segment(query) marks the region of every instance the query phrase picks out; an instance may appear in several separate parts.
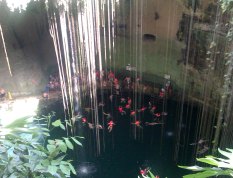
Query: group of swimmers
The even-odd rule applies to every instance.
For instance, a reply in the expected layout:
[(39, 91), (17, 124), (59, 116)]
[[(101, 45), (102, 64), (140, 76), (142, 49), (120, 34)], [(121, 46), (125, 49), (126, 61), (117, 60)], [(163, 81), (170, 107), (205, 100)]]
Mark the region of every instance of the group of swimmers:
[[(88, 113), (96, 109), (89, 106), (84, 106), (82, 114), (78, 113), (75, 121), (79, 121), (83, 124), (86, 125), (91, 129), (100, 129), (107, 128), (108, 132), (112, 132), (113, 129), (116, 124), (116, 119), (113, 118), (113, 112), (107, 111), (108, 107), (105, 105), (115, 105), (117, 102), (117, 106), (115, 106), (115, 113), (117, 112), (123, 116), (129, 116), (132, 120), (131, 124), (138, 128), (142, 128), (145, 126), (152, 126), (164, 124), (162, 118), (167, 117), (167, 112), (160, 109), (155, 105), (156, 102), (158, 103), (159, 101), (151, 101), (155, 99), (153, 99), (144, 106), (135, 109), (137, 103), (133, 103), (131, 96), (127, 96), (123, 97), (122, 93), (128, 93), (129, 90), (126, 91), (125, 89), (133, 89), (133, 86), (138, 85), (143, 85), (143, 84), (138, 76), (135, 80), (128, 76), (120, 76), (116, 77), (115, 73), (111, 71), (105, 74), (105, 72), (96, 71), (96, 78), (98, 82), (106, 83), (108, 84), (103, 86), (108, 87), (112, 87), (110, 91), (108, 99), (111, 103), (107, 104), (102, 101), (98, 101), (98, 109), (101, 109), (102, 117), (107, 121), (105, 126), (100, 124), (101, 123), (99, 120), (98, 124), (93, 123), (93, 120), (83, 113)], [(169, 96), (170, 96), (172, 88), (170, 80), (166, 80), (160, 90), (156, 98), (162, 102)], [(143, 113), (146, 112), (150, 114), (151, 119), (143, 120), (145, 119), (137, 117)]]
[(131, 77), (128, 75), (124, 74), (124, 72), (120, 73), (117, 78), (115, 73), (110, 70), (109, 72), (101, 71), (96, 70), (96, 78), (99, 85), (100, 86), (104, 88), (109, 88), (113, 87), (113, 92), (114, 90), (115, 94), (119, 95), (120, 91), (123, 90), (132, 90), (136, 89), (140, 92), (141, 91), (144, 93), (153, 93), (156, 91), (155, 90), (159, 92), (159, 96), (162, 98), (166, 96), (171, 96), (173, 93), (172, 87), (170, 79), (166, 79), (165, 78), (164, 83), (158, 91), (156, 87), (156, 89), (149, 85), (150, 84), (143, 83), (142, 79), (139, 77), (134, 77), (136, 78)]
[(58, 75), (50, 75), (49, 77), (49, 81), (45, 87), (42, 94), (43, 98), (48, 99), (49, 97), (50, 92), (55, 91), (59, 91), (60, 89), (60, 83)]
[(5, 101), (7, 99), (8, 100), (12, 100), (12, 97), (11, 92), (8, 91), (8, 93), (4, 88), (0, 88), (0, 101)]
[[(167, 96), (172, 96), (172, 87), (171, 82), (169, 79), (165, 79), (163, 84), (160, 88), (154, 88), (148, 84), (144, 83), (140, 77), (136, 77), (134, 78), (127, 75), (123, 72), (121, 72), (118, 76), (112, 71), (106, 71), (102, 70), (102, 71), (97, 70), (95, 71), (97, 86), (99, 88), (108, 89), (113, 89), (113, 93), (117, 95), (119, 95), (121, 91), (126, 90), (136, 90), (139, 92), (147, 93), (151, 94), (151, 93), (156, 95), (156, 92), (160, 98), (163, 98)], [(48, 100), (49, 96), (50, 91), (59, 91), (60, 89), (60, 84), (59, 80), (58, 75), (50, 75), (48, 84), (44, 88), (42, 96)], [(81, 77), (81, 75), (79, 74), (75, 74), (72, 78), (73, 83), (76, 79), (78, 86), (83, 87), (81, 86), (86, 85), (85, 90), (89, 86), (87, 82), (83, 77), (87, 77), (85, 76)]]

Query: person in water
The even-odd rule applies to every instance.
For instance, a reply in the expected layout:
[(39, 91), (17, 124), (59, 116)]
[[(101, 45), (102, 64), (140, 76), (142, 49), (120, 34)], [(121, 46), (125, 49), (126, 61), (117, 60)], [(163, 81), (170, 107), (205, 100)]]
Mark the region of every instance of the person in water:
[(6, 96), (6, 91), (2, 88), (0, 88), (0, 100), (4, 100)]
[(113, 126), (116, 124), (112, 121), (113, 120), (109, 121), (107, 125), (108, 125), (108, 131), (111, 132), (113, 128)]
[(45, 87), (44, 92), (43, 90), (42, 96), (43, 98), (48, 99), (49, 97), (50, 86), (48, 83)]

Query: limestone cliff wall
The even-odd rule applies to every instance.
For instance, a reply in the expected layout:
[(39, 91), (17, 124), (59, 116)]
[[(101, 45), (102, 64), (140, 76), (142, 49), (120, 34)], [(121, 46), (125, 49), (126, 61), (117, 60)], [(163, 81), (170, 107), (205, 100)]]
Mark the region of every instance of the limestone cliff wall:
[(3, 46), (3, 41), (0, 37), (0, 86), (8, 91), (12, 92), (13, 95), (22, 95), (27, 94), (40, 93), (43, 89), (48, 79), (47, 77), (49, 72), (55, 68), (56, 68), (56, 60), (54, 52), (51, 38), (49, 34), (46, 16), (46, 12), (42, 2), (33, 2), (27, 9), (27, 10), (21, 13), (17, 12), (12, 12), (2, 3), (0, 7), (0, 23), (2, 27), (6, 47), (10, 65), (12, 73), (12, 76), (10, 75)]
[(179, 22), (181, 18), (183, 12), (185, 8), (183, 4), (176, 0), (154, 0), (132, 1), (124, 0), (120, 2), (120, 6), (117, 13), (117, 24), (118, 24), (117, 28), (118, 32), (123, 34), (124, 33), (129, 36), (148, 34), (156, 35), (158, 38), (168, 39), (175, 39), (179, 26)]

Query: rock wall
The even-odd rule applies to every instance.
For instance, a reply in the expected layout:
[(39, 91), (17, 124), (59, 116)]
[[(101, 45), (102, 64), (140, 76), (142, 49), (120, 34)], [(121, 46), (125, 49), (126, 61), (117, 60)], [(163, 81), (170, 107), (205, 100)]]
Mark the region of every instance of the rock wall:
[(168, 39), (175, 39), (179, 26), (179, 22), (181, 18), (184, 8), (183, 4), (175, 0), (154, 0), (132, 1), (124, 0), (120, 1), (119, 12), (117, 12), (117, 32), (122, 34), (124, 33), (128, 36), (141, 35), (146, 34), (150, 34), (154, 35), (159, 38)]
[[(48, 75), (57, 70), (57, 65), (52, 40), (49, 33), (47, 15), (44, 0), (30, 2), (26, 10), (21, 13), (17, 12), (11, 12), (3, 2), (0, 2), (0, 23), (2, 27), (9, 60), (13, 76), (10, 76), (3, 47), (3, 42), (0, 37), (0, 87), (5, 88), (6, 90), (16, 94), (26, 94), (39, 93), (42, 91), (48, 80)], [(133, 39), (136, 38), (138, 39), (143, 38), (145, 34), (148, 39), (151, 40), (149, 43), (143, 42), (147, 45), (144, 50), (148, 53), (160, 55), (157, 62), (153, 57), (154, 63), (161, 63), (167, 59), (174, 67), (174, 71), (171, 71), (175, 77), (176, 70), (182, 70), (177, 68), (175, 60), (180, 60), (181, 48), (186, 44), (177, 40), (177, 33), (182, 15), (182, 13), (190, 11), (184, 2), (188, 0), (134, 0), (121, 0), (116, 13), (116, 33)], [(201, 9), (205, 9), (208, 5), (209, 0), (202, 0)], [(168, 50), (173, 56), (169, 58), (168, 57), (164, 57)], [(150, 58), (148, 58), (148, 63), (151, 62)], [(156, 43), (150, 43), (151, 41), (156, 41)], [(160, 75), (164, 75), (161, 71)], [(177, 77), (179, 80), (180, 76)]]
[[(46, 84), (48, 79), (48, 75), (52, 70), (56, 70), (56, 60), (54, 52), (52, 40), (49, 34), (47, 21), (47, 17), (45, 9), (43, 2), (31, 2), (25, 11), (21, 12), (23, 13), (9, 11), (8, 7), (2, 2), (0, 5), (0, 23), (2, 27), (4, 38), (4, 42), (1, 37), (0, 40), (0, 86), (6, 90), (12, 92), (13, 96), (20, 95), (27, 95), (31, 94), (40, 93), (43, 89)], [(6, 48), (10, 66), (12, 72), (12, 76), (10, 75), (3, 46), (3, 43), (5, 43)]]

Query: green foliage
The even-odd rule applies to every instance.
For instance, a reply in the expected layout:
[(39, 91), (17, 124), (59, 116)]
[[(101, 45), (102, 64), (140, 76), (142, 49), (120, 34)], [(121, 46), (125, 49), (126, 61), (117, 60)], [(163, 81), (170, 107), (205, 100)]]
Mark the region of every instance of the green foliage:
[(148, 171), (149, 173), (150, 178), (155, 178), (154, 174), (150, 171)]
[[(50, 131), (48, 128), (55, 127), (59, 127), (65, 129), (64, 125), (62, 124), (61, 120), (56, 120), (50, 124), (50, 120), (52, 115), (41, 119), (37, 119), (30, 117), (26, 117), (18, 119), (10, 124), (1, 128), (0, 133), (0, 177), (5, 178), (13, 178), (17, 177), (32, 178), (37, 178), (70, 177), (71, 173), (76, 174), (75, 170), (71, 163), (71, 160), (65, 160), (65, 157), (68, 150), (74, 150), (74, 144), (82, 145), (77, 139), (77, 137), (63, 137), (60, 139), (46, 139), (49, 135)], [(45, 121), (47, 128), (41, 126), (43, 124), (39, 124), (39, 120)]]
[(216, 176), (225, 175), (233, 177), (233, 149), (228, 149), (227, 147), (226, 151), (224, 151), (220, 149), (218, 149), (219, 153), (226, 157), (227, 157), (227, 159), (215, 157), (213, 156), (207, 156), (204, 158), (198, 158), (197, 161), (208, 164), (209, 165), (214, 167), (209, 167), (191, 166), (178, 166), (181, 168), (187, 169), (193, 171), (197, 171), (198, 173), (186, 175), (182, 177), (187, 178), (195, 178), (193, 177), (199, 178), (203, 178), (207, 177)]
[(219, 0), (219, 1), (221, 5), (221, 9), (222, 7), (223, 12), (229, 11), (232, 12), (233, 4), (233, 0)]

